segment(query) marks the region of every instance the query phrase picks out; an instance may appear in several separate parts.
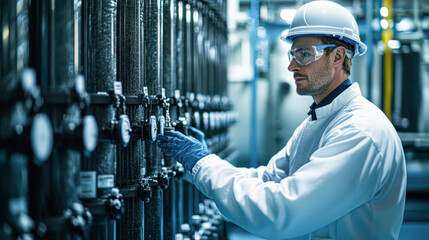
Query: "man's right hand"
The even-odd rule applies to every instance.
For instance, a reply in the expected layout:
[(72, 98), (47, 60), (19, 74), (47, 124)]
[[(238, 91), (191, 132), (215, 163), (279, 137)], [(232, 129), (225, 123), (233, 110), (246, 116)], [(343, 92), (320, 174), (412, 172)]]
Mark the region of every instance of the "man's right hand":
[(167, 131), (162, 135), (158, 135), (158, 145), (162, 150), (166, 154), (182, 164), (186, 170), (191, 171), (196, 162), (210, 154), (207, 150), (207, 145), (205, 145), (200, 141), (191, 136), (187, 136), (177, 131)]

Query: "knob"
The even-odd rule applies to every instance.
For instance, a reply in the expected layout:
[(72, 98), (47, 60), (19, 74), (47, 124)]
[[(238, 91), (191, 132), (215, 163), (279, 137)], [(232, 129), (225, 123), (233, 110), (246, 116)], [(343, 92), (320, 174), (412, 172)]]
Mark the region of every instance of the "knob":
[(185, 112), (185, 118), (188, 125), (191, 125), (192, 123), (192, 117), (190, 113), (189, 112)]
[(158, 173), (158, 178), (159, 186), (162, 188), (160, 189), (164, 189), (168, 188), (169, 182), (169, 178), (168, 173), (166, 168), (162, 168), (164, 169), (162, 171)]
[(208, 112), (204, 112), (203, 115), (203, 124), (204, 132), (208, 132), (210, 128), (209, 127), (209, 114)]
[(82, 204), (78, 203), (73, 203), (72, 208), (68, 209), (64, 211), (64, 217), (68, 225), (72, 231), (82, 236), (84, 235), (84, 233), (87, 229), (92, 223), (92, 216), (88, 209), (84, 208)]
[(199, 112), (195, 111), (197, 112), (194, 112), (193, 121), (195, 127), (199, 129), (201, 125), (201, 120)]
[(159, 116), (158, 120), (159, 124), (159, 130), (160, 134), (164, 134), (165, 126), (166, 120), (165, 122), (165, 117), (163, 116)]
[(155, 116), (151, 116), (149, 120), (150, 130), (150, 139), (153, 143), (156, 139), (157, 135), (157, 123), (156, 118)]
[(112, 188), (111, 191), (111, 193), (107, 200), (105, 204), (107, 211), (107, 212), (112, 219), (120, 219), (124, 213), (123, 200), (122, 194), (120, 194), (118, 189), (116, 188)]
[(188, 123), (185, 117), (179, 117), (175, 127), (176, 131), (178, 131), (186, 135), (188, 135)]
[(215, 130), (216, 128), (216, 117), (215, 112), (210, 112), (209, 115), (209, 122), (210, 128), (211, 130)]
[(149, 202), (152, 195), (151, 185), (156, 185), (158, 184), (157, 180), (152, 179), (148, 178), (143, 178), (140, 184), (137, 189), (137, 197), (141, 199), (143, 202), (147, 203)]

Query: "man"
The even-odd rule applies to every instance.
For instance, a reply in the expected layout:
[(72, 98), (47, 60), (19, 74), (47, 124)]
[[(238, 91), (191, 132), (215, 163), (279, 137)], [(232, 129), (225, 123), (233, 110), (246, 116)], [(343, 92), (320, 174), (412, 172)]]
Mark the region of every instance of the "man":
[(406, 181), (405, 159), (400, 140), (393, 126), (382, 112), (374, 105), (362, 97), (357, 83), (352, 84), (349, 79), (352, 56), (365, 54), (366, 47), (360, 40), (356, 21), (347, 10), (338, 4), (326, 1), (317, 1), (306, 4), (299, 9), (284, 40), (293, 43), (289, 56), (291, 61), (288, 70), (294, 73), (297, 92), (302, 95), (311, 95), (314, 100), (309, 115), (296, 130), (286, 146), (271, 159), (267, 166), (255, 169), (237, 168), (213, 154), (209, 153), (200, 141), (177, 132), (167, 133), (159, 138), (159, 145), (163, 151), (183, 164), (191, 173), (194, 183), (200, 191), (215, 202), (219, 210), (226, 218), (254, 234), (267, 239), (397, 239), (402, 222), (405, 201)]

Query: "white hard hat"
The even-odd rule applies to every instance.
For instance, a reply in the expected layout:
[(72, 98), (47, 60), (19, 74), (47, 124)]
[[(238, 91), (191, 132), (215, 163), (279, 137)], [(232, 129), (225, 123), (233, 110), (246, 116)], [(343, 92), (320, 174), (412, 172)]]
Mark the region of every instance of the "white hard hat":
[(336, 3), (328, 1), (316, 1), (305, 4), (297, 10), (297, 11), (290, 28), (286, 36), (281, 37), (281, 39), (292, 44), (295, 37), (312, 36), (328, 36), (337, 38), (354, 46), (355, 51), (354, 55), (362, 55), (366, 52), (367, 47), (360, 39), (358, 26), (355, 19), (349, 11), (340, 5)]

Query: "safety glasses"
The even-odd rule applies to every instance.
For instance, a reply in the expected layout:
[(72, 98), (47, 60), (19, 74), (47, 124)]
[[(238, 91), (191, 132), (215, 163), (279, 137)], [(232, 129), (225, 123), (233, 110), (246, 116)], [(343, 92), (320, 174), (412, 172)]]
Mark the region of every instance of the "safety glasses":
[[(337, 45), (333, 44), (327, 44), (323, 45), (307, 45), (295, 48), (288, 51), (289, 61), (291, 62), (294, 58), (300, 66), (304, 66), (309, 64), (317, 60), (323, 56), (324, 50), (325, 48), (332, 47), (337, 47)], [(346, 55), (351, 58), (352, 54), (350, 50), (346, 50)]]

